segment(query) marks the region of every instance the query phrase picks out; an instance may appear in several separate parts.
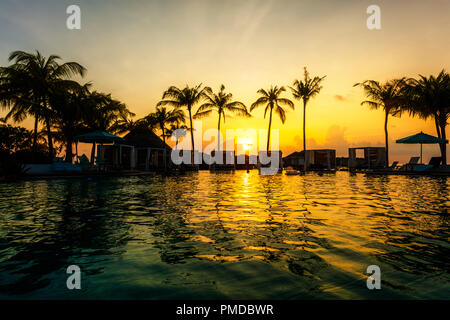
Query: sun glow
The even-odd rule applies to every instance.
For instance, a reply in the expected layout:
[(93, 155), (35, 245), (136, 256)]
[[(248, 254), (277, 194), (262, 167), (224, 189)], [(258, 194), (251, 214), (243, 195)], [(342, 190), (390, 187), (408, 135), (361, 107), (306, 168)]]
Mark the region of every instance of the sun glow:
[(243, 137), (238, 139), (238, 144), (242, 145), (244, 151), (247, 151), (251, 149), (253, 145), (253, 140), (247, 137)]

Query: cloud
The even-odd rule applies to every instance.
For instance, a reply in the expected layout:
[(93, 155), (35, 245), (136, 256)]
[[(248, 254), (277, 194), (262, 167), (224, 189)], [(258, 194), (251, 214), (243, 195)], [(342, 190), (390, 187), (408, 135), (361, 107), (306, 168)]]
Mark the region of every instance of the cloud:
[(340, 95), (335, 95), (334, 98), (339, 101), (346, 101), (347, 100), (344, 96)]
[(268, 14), (269, 14), (274, 3), (274, 0), (268, 0), (262, 3), (258, 1), (252, 9), (252, 14), (249, 18), (246, 24), (247, 26), (242, 32), (238, 47), (239, 49), (247, 45), (249, 41), (257, 31), (264, 20)]

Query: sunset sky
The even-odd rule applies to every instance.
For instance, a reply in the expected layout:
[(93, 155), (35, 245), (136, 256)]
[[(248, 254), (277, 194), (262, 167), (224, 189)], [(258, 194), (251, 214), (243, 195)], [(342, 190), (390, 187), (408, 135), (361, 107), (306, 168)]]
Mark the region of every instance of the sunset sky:
[[(347, 155), (348, 146), (384, 146), (383, 112), (370, 110), (359, 103), (364, 99), (361, 89), (352, 87), (354, 83), (369, 79), (383, 81), (397, 77), (436, 74), (442, 69), (450, 70), (450, 1), (425, 1), (377, 1), (227, 0), (215, 0), (95, 1), (18, 1), (2, 0), (0, 4), (0, 65), (7, 65), (8, 54), (15, 50), (33, 51), (37, 49), (44, 55), (58, 54), (66, 61), (77, 61), (89, 70), (83, 82), (92, 82), (96, 90), (110, 93), (123, 102), (140, 117), (153, 111), (164, 90), (173, 85), (180, 87), (202, 83), (216, 90), (223, 83), (236, 99), (250, 106), (257, 98), (256, 90), (274, 85), (291, 85), (294, 80), (303, 76), (303, 67), (306, 66), (312, 75), (326, 76), (321, 93), (310, 102), (307, 111), (307, 148), (335, 148), (340, 156)], [(405, 116), (390, 119), (391, 160), (404, 161), (418, 153), (419, 147), (412, 145), (395, 145), (394, 140), (422, 131), (436, 136), (433, 123)], [(280, 145), (285, 155), (302, 148), (301, 132), (302, 104), (296, 100), (296, 110), (288, 112), (285, 125), (276, 117), (272, 127), (280, 129)], [(250, 119), (228, 118), (223, 128), (267, 128), (268, 120), (263, 118), (263, 107)], [(366, 26), (366, 7), (374, 3), (381, 7), (382, 30), (368, 30)], [(66, 25), (66, 7), (75, 3), (81, 7), (81, 30), (67, 30)], [(424, 147), (425, 162), (432, 155), (439, 155), (438, 145)], [(217, 127), (217, 114), (203, 120), (203, 128)], [(289, 91), (284, 96), (293, 98)], [(25, 123), (29, 128), (31, 121)]]

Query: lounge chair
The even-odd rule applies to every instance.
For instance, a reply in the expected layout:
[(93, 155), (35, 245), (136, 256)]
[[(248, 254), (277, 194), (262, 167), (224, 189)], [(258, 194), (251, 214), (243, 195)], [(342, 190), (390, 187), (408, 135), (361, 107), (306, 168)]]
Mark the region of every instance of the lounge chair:
[(414, 169), (415, 165), (417, 165), (420, 158), (421, 157), (411, 157), (409, 162), (401, 167), (402, 170), (412, 171)]
[(442, 161), (442, 157), (432, 157), (430, 160), (429, 165), (433, 166), (435, 168), (439, 167)]
[(440, 157), (432, 157), (430, 160), (428, 165), (418, 164), (413, 166), (413, 171), (417, 172), (421, 172), (429, 170), (434, 168), (438, 168), (439, 167), (442, 160), (442, 158)]
[(395, 170), (398, 168), (398, 164), (399, 162), (398, 161), (394, 161), (391, 166), (390, 165), (387, 169), (391, 170)]

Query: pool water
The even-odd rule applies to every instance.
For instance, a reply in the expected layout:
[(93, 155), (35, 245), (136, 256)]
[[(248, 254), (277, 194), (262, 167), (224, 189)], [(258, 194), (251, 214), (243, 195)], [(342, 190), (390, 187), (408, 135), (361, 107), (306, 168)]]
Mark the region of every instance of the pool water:
[[(343, 172), (321, 175), (313, 173), (302, 176), (260, 176), (257, 171), (228, 173), (201, 172), (165, 177), (78, 178), (9, 182), (0, 183), (0, 298), (5, 299), (393, 299), (449, 299), (450, 275), (449, 180), (445, 178), (399, 176), (368, 176)], [(75, 264), (81, 268), (81, 290), (68, 290), (66, 268)], [(381, 290), (367, 289), (367, 268), (375, 264), (381, 269)]]

